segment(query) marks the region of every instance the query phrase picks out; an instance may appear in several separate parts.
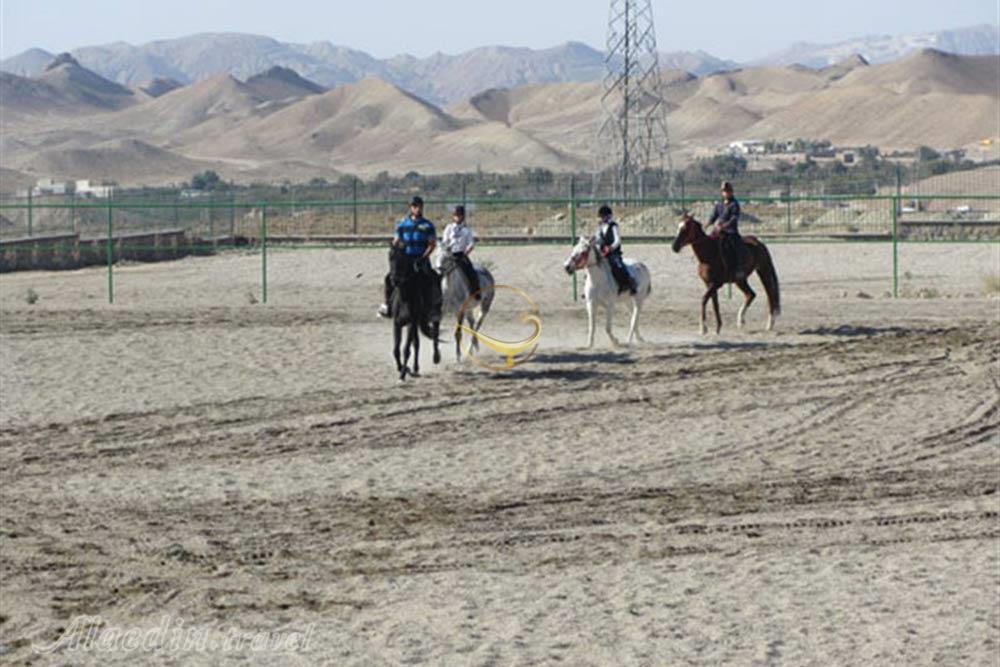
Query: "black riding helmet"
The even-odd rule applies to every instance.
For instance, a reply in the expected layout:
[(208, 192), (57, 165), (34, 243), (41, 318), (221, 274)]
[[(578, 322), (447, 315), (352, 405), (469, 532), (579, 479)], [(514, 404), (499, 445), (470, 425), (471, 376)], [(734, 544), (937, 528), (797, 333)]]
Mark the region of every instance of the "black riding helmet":
[(598, 214), (600, 217), (611, 216), (612, 214), (612, 209), (607, 205), (603, 205), (598, 209)]

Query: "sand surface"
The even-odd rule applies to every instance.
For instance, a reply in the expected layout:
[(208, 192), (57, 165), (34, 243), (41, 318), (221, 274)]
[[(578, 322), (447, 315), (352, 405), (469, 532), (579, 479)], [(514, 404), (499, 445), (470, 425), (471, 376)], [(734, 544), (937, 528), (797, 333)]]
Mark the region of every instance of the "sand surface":
[[(774, 333), (762, 331), (766, 303), (761, 289), (744, 332), (734, 330), (738, 298), (722, 299), (723, 334), (697, 335), (699, 286), (689, 251), (676, 256), (663, 246), (632, 246), (627, 253), (649, 263), (654, 290), (642, 319), (647, 345), (613, 350), (601, 330), (594, 350), (583, 350), (585, 319), (561, 267), (567, 247), (481, 247), (498, 281), (524, 287), (542, 307), (543, 343), (534, 360), (506, 374), (455, 362), (450, 340), (436, 368), (423, 342), (423, 377), (399, 384), (391, 357), (391, 326), (375, 318), (384, 250), (271, 250), (267, 305), (261, 303), (260, 256), (240, 253), (116, 269), (114, 306), (106, 304), (106, 271), (5, 274), (0, 281), (0, 662), (11, 664), (329, 664), (334, 665), (999, 664), (1000, 602), (1000, 300), (987, 292), (1000, 275), (1000, 246), (905, 245), (900, 250), (902, 299), (893, 300), (889, 245), (773, 245), (782, 287), (783, 314)], [(84, 615), (109, 629), (151, 629), (169, 623), (210, 633), (307, 632), (305, 644), (281, 653), (244, 646), (147, 651), (32, 650), (60, 639)]]

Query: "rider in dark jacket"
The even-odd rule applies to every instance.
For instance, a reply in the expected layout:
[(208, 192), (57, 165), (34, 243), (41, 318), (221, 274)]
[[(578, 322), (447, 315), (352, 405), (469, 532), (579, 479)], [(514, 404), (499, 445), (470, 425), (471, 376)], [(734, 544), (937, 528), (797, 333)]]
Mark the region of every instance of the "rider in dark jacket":
[(619, 226), (612, 218), (612, 209), (606, 205), (602, 205), (598, 212), (600, 220), (596, 236), (597, 246), (602, 255), (608, 259), (613, 275), (619, 287), (619, 293), (627, 289), (634, 295), (638, 291), (634, 280), (624, 265), (621, 247), (621, 236)]
[(727, 181), (722, 183), (721, 190), (722, 200), (716, 204), (708, 223), (715, 226), (709, 234), (720, 241), (720, 247), (723, 264), (727, 272), (733, 274), (737, 280), (744, 278), (740, 259), (743, 253), (743, 244), (738, 227), (740, 212), (740, 206), (733, 193), (733, 186)]

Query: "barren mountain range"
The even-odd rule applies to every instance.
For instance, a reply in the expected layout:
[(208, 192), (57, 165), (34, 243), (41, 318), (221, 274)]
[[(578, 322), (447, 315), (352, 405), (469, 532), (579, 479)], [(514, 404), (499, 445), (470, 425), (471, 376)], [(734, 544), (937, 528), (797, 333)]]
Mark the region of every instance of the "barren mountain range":
[[(496, 46), (481, 47), (455, 55), (435, 54), (425, 58), (402, 55), (380, 60), (363, 52), (323, 42), (308, 44), (287, 44), (265, 36), (225, 33), (205, 33), (177, 39), (158, 41), (138, 46), (120, 43), (76, 49), (70, 53), (81, 65), (119, 84), (135, 86), (154, 79), (171, 79), (187, 85), (225, 72), (242, 80), (275, 66), (290, 68), (306, 78), (328, 88), (371, 78), (381, 79), (439, 105), (453, 104), (489, 87), (512, 87), (533, 83), (600, 80), (605, 72), (604, 53), (577, 41), (542, 50)], [(660, 53), (661, 65), (703, 74), (739, 66), (703, 52)], [(32, 49), (0, 62), (0, 70), (26, 77), (37, 76), (56, 56), (41, 49)]]
[[(526, 166), (560, 170), (588, 169), (592, 163), (593, 140), (601, 114), (599, 81), (540, 83), (479, 91), (449, 106), (438, 106), (389, 82), (370, 77), (328, 90), (288, 67), (272, 67), (241, 79), (224, 73), (187, 85), (164, 77), (130, 88), (103, 78), (69, 56), (59, 56), (32, 78), (0, 73), (0, 147), (3, 188), (41, 177), (107, 179), (130, 185), (182, 182), (201, 169), (216, 169), (224, 178), (238, 181), (331, 178), (346, 172), (367, 176), (380, 172), (516, 171)], [(884, 149), (927, 145), (942, 149), (966, 146), (1000, 136), (1000, 59), (992, 56), (960, 56), (924, 49), (894, 62), (872, 66), (859, 56), (817, 70), (798, 66), (745, 68), (699, 76), (678, 69), (663, 70), (663, 80), (675, 160), (682, 164), (697, 152), (740, 139), (827, 139), (841, 145), (877, 145)]]
[[(452, 55), (437, 53), (425, 58), (402, 55), (380, 60), (364, 52), (324, 42), (306, 44), (286, 43), (265, 36), (230, 33), (202, 33), (175, 39), (161, 40), (136, 46), (123, 42), (77, 48), (70, 53), (80, 64), (108, 79), (127, 86), (138, 86), (155, 79), (171, 79), (186, 85), (224, 72), (242, 80), (276, 66), (289, 68), (327, 88), (376, 77), (439, 105), (452, 105), (488, 88), (509, 88), (536, 83), (599, 81), (605, 73), (604, 53), (585, 44), (572, 42), (546, 49), (536, 49), (487, 46)], [(896, 60), (924, 47), (962, 55), (995, 55), (1000, 53), (1000, 26), (987, 24), (958, 29), (896, 36), (869, 36), (834, 44), (799, 43), (754, 62), (752, 67), (799, 64), (816, 68), (827, 66), (858, 53), (873, 65)], [(721, 59), (703, 51), (660, 53), (661, 67), (684, 70), (699, 76), (740, 67), (738, 63)], [(38, 76), (56, 55), (40, 49), (31, 49), (0, 62), (0, 70), (26, 77)]]

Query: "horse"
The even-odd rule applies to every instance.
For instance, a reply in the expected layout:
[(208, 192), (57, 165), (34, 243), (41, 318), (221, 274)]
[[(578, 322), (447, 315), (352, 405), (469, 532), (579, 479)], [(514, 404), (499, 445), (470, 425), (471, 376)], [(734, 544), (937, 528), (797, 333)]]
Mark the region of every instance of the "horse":
[[(443, 305), (442, 310), (444, 314), (452, 314), (456, 317), (455, 336), (455, 345), (456, 361), (461, 361), (461, 353), (462, 319), (465, 318), (469, 328), (478, 332), (490, 309), (495, 296), (494, 279), (490, 271), (481, 265), (473, 265), (479, 277), (479, 293), (481, 297), (479, 301), (469, 301), (472, 294), (468, 281), (450, 252), (442, 248), (437, 257), (437, 266), (442, 278)], [(478, 350), (479, 340), (473, 335), (471, 345)]]
[[(429, 294), (433, 287), (430, 281), (437, 281), (438, 277), (431, 272), (415, 269), (413, 260), (405, 255), (402, 249), (394, 247), (390, 254), (390, 262), (392, 279), (395, 286), (390, 305), (390, 312), (393, 322), (394, 347), (393, 352), (400, 381), (404, 381), (408, 374), (414, 377), (419, 377), (419, 339), (418, 330), (432, 340), (434, 349), (433, 360), (435, 364), (440, 362), (439, 340), (438, 336), (440, 323), (431, 319), (431, 298)], [(402, 359), (400, 353), (400, 345), (404, 326), (408, 328)], [(412, 371), (408, 366), (411, 344), (414, 349), (414, 358)]]
[(753, 236), (744, 236), (743, 240), (746, 250), (742, 262), (742, 277), (737, 278), (732, 271), (727, 271), (724, 266), (718, 240), (705, 234), (701, 224), (690, 215), (686, 215), (679, 224), (678, 233), (672, 244), (673, 252), (678, 253), (684, 246), (690, 245), (698, 261), (698, 273), (708, 289), (702, 298), (700, 328), (703, 335), (707, 333), (706, 316), (706, 303), (712, 300), (717, 325), (716, 334), (721, 331), (721, 320), (718, 301), (718, 291), (725, 283), (734, 283), (743, 292), (745, 299), (738, 312), (737, 327), (742, 330), (744, 324), (744, 315), (756, 295), (746, 280), (755, 270), (764, 287), (768, 300), (769, 312), (766, 330), (772, 330), (775, 318), (780, 314), (780, 294), (777, 274), (769, 252), (765, 244)]
[(596, 306), (601, 305), (606, 311), (606, 332), (613, 345), (618, 347), (621, 343), (612, 333), (612, 323), (615, 303), (632, 299), (632, 311), (627, 344), (631, 344), (634, 338), (645, 343), (639, 329), (639, 316), (643, 302), (651, 293), (651, 282), (649, 269), (641, 262), (629, 259), (624, 260), (626, 268), (631, 271), (637, 286), (636, 295), (631, 295), (627, 290), (620, 291), (612, 273), (611, 266), (607, 259), (602, 257), (595, 240), (581, 236), (564, 264), (565, 271), (571, 275), (578, 270), (587, 269), (587, 275), (584, 287), (584, 293), (588, 317), (588, 348), (593, 348), (596, 312)]

